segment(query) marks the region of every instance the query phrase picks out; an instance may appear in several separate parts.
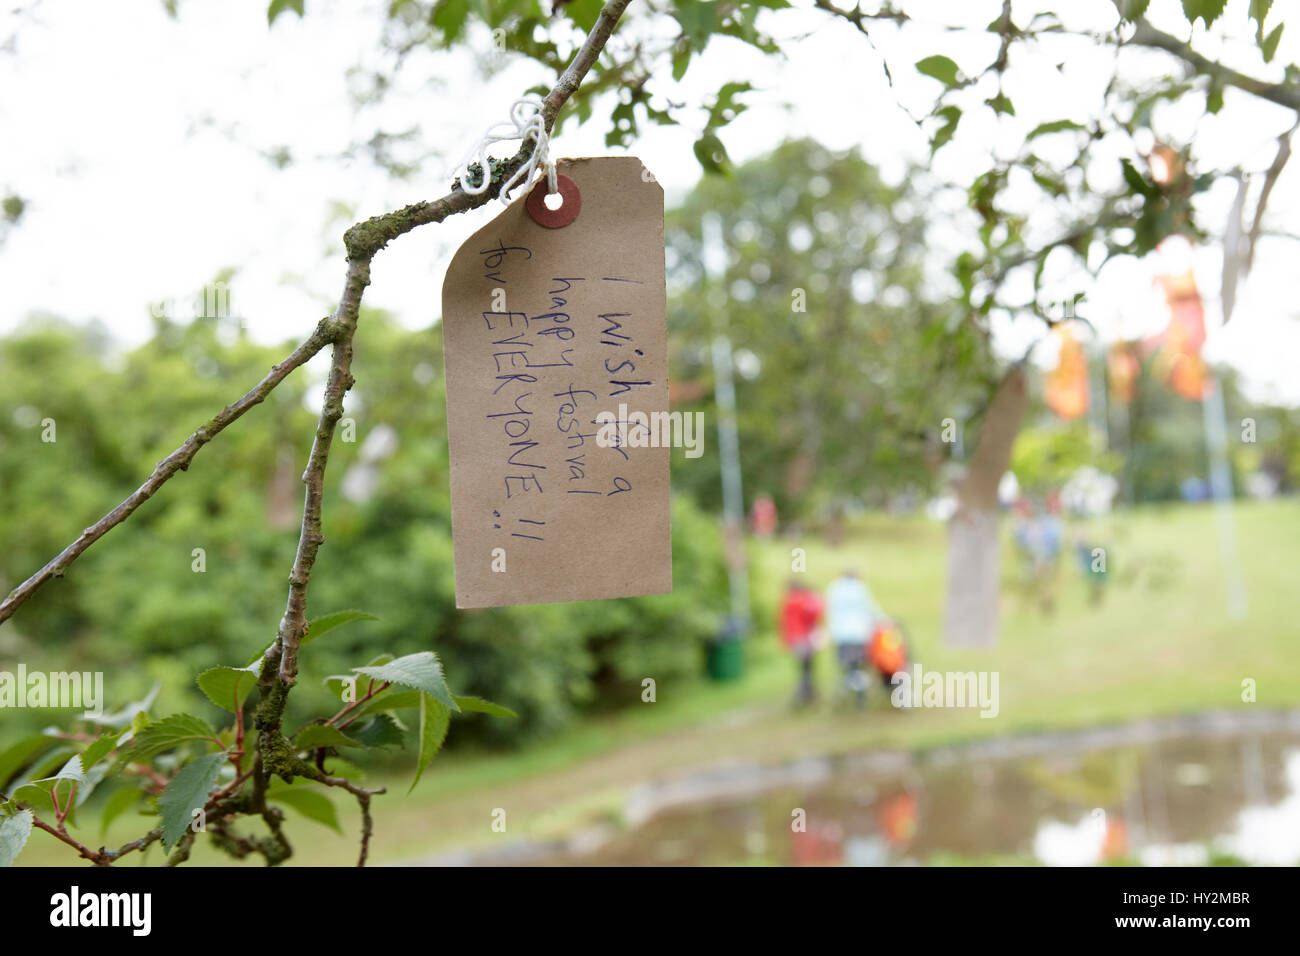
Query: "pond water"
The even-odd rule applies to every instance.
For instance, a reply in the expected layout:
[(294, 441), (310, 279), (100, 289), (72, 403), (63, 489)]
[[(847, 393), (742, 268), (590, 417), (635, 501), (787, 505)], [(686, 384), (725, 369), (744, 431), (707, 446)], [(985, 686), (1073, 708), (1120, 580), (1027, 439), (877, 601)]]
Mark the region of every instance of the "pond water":
[(641, 788), (632, 796), (621, 823), (599, 825), (554, 843), (520, 845), (463, 863), (549, 865), (894, 865), (995, 862), (1058, 865), (1089, 865), (1107, 862), (1194, 865), (1216, 862), (1300, 865), (1300, 713), (1261, 713), (1194, 717), (1061, 734), (1011, 738), (916, 753), (877, 752), (773, 766), (732, 765)]

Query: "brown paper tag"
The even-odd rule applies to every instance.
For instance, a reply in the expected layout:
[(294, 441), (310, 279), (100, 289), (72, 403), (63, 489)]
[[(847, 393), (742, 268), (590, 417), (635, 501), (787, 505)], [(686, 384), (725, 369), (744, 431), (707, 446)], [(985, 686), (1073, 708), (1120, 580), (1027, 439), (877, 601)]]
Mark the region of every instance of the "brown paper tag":
[(557, 172), (572, 179), (580, 194), (578, 218), (565, 226), (545, 228), (528, 213), (526, 193), (460, 247), (447, 272), (442, 293), (456, 603), (462, 608), (583, 600), (663, 593), (671, 591), (667, 351), (662, 189), (635, 157), (560, 160)]

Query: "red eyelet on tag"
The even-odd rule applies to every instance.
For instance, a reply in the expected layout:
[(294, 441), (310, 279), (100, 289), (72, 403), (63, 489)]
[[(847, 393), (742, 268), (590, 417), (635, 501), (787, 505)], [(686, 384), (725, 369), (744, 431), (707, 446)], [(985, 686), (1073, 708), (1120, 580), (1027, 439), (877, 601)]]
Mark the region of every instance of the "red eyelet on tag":
[(562, 204), (556, 209), (549, 209), (545, 202), (548, 185), (547, 177), (543, 177), (530, 193), (526, 201), (526, 209), (533, 220), (545, 228), (559, 228), (569, 225), (577, 218), (581, 205), (581, 197), (577, 186), (571, 178), (561, 174), (557, 178), (558, 192), (562, 199)]

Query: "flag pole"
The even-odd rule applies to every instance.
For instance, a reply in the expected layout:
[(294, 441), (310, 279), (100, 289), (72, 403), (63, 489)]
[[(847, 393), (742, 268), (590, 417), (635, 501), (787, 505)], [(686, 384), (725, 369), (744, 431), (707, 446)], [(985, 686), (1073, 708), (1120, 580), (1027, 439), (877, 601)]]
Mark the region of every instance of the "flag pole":
[(1232, 475), (1226, 452), (1227, 442), (1226, 410), (1222, 386), (1217, 376), (1208, 378), (1206, 393), (1202, 401), (1203, 417), (1210, 468), (1210, 481), (1216, 514), (1218, 533), (1225, 574), (1229, 617), (1234, 620), (1242, 620), (1248, 615), (1248, 599), (1240, 557), (1235, 525)]

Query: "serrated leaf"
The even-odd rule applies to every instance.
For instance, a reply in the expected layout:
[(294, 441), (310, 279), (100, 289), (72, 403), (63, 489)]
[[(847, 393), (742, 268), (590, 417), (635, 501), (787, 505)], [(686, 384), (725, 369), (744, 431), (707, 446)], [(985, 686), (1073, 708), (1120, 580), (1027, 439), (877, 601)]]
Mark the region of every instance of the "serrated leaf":
[(454, 711), (459, 711), (459, 707), (453, 699), (446, 685), (441, 666), (436, 655), (429, 650), (401, 657), (382, 665), (352, 668), (357, 672), (381, 681), (387, 681), (427, 693)]
[(293, 11), (301, 18), (304, 14), (304, 0), (271, 0), (267, 10), (268, 25), (272, 25), (280, 15), (287, 11)]
[(404, 747), (403, 735), (395, 720), (389, 714), (378, 714), (359, 727), (351, 727), (351, 737), (367, 747), (377, 747), (381, 748), (393, 746)]
[(71, 757), (55, 775), (50, 779), (56, 781), (66, 781), (79, 784), (85, 782), (85, 771), (82, 765), (81, 757), (79, 754)]
[(108, 774), (109, 770), (108, 765), (101, 763), (86, 770), (85, 779), (77, 788), (75, 802), (76, 807), (83, 805), (91, 796), (97, 787)]
[(308, 623), (306, 632), (300, 641), (300, 647), (330, 631), (346, 624), (362, 620), (379, 620), (377, 616), (355, 609), (348, 609), (330, 613)]
[(123, 731), (119, 730), (106, 732), (90, 744), (81, 754), (81, 764), (83, 771), (88, 772), (101, 760), (114, 750)]
[(194, 810), (203, 807), (215, 785), (227, 756), (223, 751), (201, 756), (183, 766), (169, 782), (158, 800), (158, 806), (162, 819), (163, 832), (162, 837), (163, 846), (169, 852), (183, 836), (191, 822)]
[(11, 867), (26, 844), (31, 832), (33, 815), (29, 810), (23, 810), (12, 816), (0, 818), (0, 867)]
[(440, 749), (446, 737), (450, 723), (451, 713), (447, 706), (440, 701), (426, 694), (421, 694), (419, 713), (420, 717), (419, 736), (420, 745), (416, 771), (410, 789), (414, 789), (425, 769)]
[(1121, 14), (1122, 18), (1128, 21), (1134, 21), (1144, 16), (1149, 5), (1150, 0), (1125, 0), (1121, 6)]
[(137, 733), (130, 750), (118, 759), (143, 762), (164, 751), (198, 739), (216, 738), (215, 732), (204, 720), (187, 714), (177, 714), (149, 724)]
[(342, 835), (342, 830), (335, 805), (325, 794), (313, 789), (281, 785), (267, 789), (267, 799), (287, 805), (305, 817), (322, 824)]
[(106, 833), (109, 827), (114, 820), (137, 803), (144, 794), (142, 790), (132, 787), (127, 787), (117, 790), (108, 797), (101, 814), (101, 836)]
[(293, 746), (299, 750), (309, 750), (321, 747), (360, 747), (362, 744), (348, 736), (334, 726), (325, 724), (312, 724), (305, 727), (295, 736)]
[(478, 697), (453, 695), (454, 699), (462, 710), (467, 711), (479, 712), (498, 717), (506, 717), (517, 718), (518, 714), (509, 709)]
[(1208, 28), (1224, 11), (1227, 0), (1182, 0), (1183, 9), (1188, 21), (1194, 25), (1197, 19), (1203, 19)]
[(228, 666), (218, 666), (207, 669), (198, 675), (196, 682), (200, 690), (217, 706), (232, 713), (237, 712), (257, 682), (261, 667), (261, 657), (245, 668), (236, 668)]
[(959, 67), (951, 58), (941, 55), (932, 55), (915, 62), (916, 69), (924, 75), (932, 77), (950, 87), (957, 84), (959, 76)]

